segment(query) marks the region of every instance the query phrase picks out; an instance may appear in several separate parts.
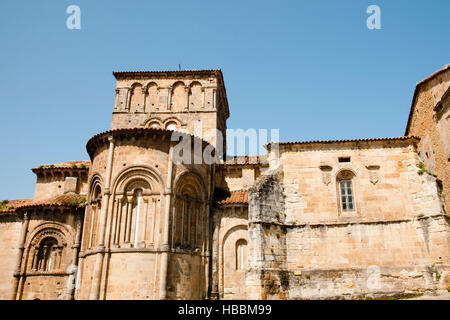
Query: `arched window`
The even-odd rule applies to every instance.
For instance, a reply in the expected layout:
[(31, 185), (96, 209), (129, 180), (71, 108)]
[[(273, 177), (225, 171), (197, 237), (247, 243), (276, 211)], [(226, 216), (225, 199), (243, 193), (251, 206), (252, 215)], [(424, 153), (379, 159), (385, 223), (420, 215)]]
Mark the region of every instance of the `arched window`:
[(176, 82), (173, 86), (172, 90), (171, 103), (170, 109), (174, 111), (181, 111), (185, 109), (186, 107), (187, 96), (185, 84), (182, 82)]
[(236, 270), (245, 270), (246, 268), (247, 254), (247, 241), (243, 239), (241, 239), (236, 242)]
[(130, 111), (131, 112), (143, 112), (144, 103), (144, 99), (145, 97), (142, 89), (142, 85), (140, 84), (134, 84), (132, 88), (131, 94)]
[(153, 111), (158, 109), (158, 88), (156, 83), (150, 83), (147, 88), (145, 104), (145, 112), (148, 112)]
[(166, 128), (166, 129), (171, 130), (176, 130), (177, 126), (177, 123), (173, 121), (169, 121), (168, 123), (167, 121)]
[(198, 109), (202, 108), (203, 104), (203, 94), (204, 92), (200, 83), (196, 81), (192, 83), (191, 83), (190, 87), (189, 96), (189, 108), (194, 109)]
[(90, 204), (88, 214), (86, 218), (86, 229), (88, 238), (87, 239), (87, 248), (91, 248), (95, 246), (97, 241), (98, 226), (99, 216), (101, 211), (102, 201), (102, 192), (101, 187), (99, 183), (95, 183), (92, 194), (90, 200)]
[(114, 246), (125, 248), (143, 248), (149, 246), (154, 246), (158, 240), (158, 228), (160, 221), (159, 210), (160, 212), (160, 202), (159, 185), (157, 181), (157, 177), (147, 170), (141, 169), (133, 169), (125, 173), (123, 177), (119, 179), (118, 183), (115, 187), (113, 199), (114, 205), (112, 212), (111, 222), (111, 236)]
[(179, 248), (196, 251), (202, 249), (204, 244), (204, 235), (206, 230), (204, 198), (204, 189), (198, 176), (192, 173), (186, 173), (176, 182), (175, 189), (174, 205), (171, 217), (171, 229), (170, 233), (171, 241), (172, 248)]
[(59, 268), (59, 264), (57, 259), (60, 249), (58, 246), (57, 240), (53, 238), (45, 238), (41, 243), (39, 247), (37, 262), (37, 270), (42, 271), (49, 271), (54, 270)]
[(153, 120), (154, 121), (150, 121), (148, 124), (148, 127), (153, 128), (161, 128), (161, 124), (157, 121)]
[(337, 177), (337, 181), (338, 195), (340, 206), (340, 212), (351, 212), (356, 210), (355, 198), (354, 189), (354, 173), (349, 170), (344, 170), (339, 173)]

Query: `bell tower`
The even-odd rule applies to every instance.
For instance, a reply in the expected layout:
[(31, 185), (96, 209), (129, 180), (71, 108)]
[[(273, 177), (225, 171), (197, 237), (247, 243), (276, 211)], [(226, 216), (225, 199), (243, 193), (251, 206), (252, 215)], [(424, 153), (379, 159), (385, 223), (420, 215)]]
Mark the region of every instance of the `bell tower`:
[(203, 139), (214, 145), (221, 142), (225, 153), (226, 147), (226, 121), (229, 116), (228, 102), (222, 72), (218, 70), (191, 70), (169, 71), (136, 71), (112, 72), (117, 81), (115, 101), (112, 116), (111, 129), (123, 128), (152, 127), (164, 129), (185, 131), (191, 134), (197, 135), (202, 134)]

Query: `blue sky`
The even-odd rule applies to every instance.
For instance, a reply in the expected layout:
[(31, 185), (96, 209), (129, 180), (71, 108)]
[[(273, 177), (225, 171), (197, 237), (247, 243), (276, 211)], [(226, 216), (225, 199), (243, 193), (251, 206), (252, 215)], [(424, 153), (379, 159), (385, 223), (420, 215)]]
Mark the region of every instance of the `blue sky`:
[[(279, 128), (281, 141), (378, 137), (403, 135), (414, 89), (417, 82), (449, 62), (450, 44), (448, 40), (450, 1), (382, 1), (378, 0), (328, 1), (121, 1), (24, 1), (1, 1), (0, 8), (0, 72), (0, 111), (2, 144), (0, 162), (0, 200), (33, 196), (35, 177), (30, 168), (42, 164), (89, 158), (84, 145), (92, 135), (109, 129), (114, 99), (115, 80), (111, 73), (115, 70), (177, 70), (180, 63), (184, 69), (221, 68), (224, 74), (231, 114), (228, 123), (228, 128)], [(66, 25), (66, 7), (76, 3), (81, 9), (81, 30), (67, 30)], [(381, 7), (381, 30), (370, 30), (366, 28), (367, 8), (371, 3)]]

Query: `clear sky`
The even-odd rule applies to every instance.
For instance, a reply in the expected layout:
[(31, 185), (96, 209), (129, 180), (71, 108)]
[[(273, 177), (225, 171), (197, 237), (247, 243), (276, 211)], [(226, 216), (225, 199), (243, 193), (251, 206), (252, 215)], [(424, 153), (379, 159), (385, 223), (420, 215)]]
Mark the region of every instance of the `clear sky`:
[[(404, 133), (415, 84), (428, 75), (450, 62), (449, 20), (450, 0), (418, 1), (345, 0), (339, 1), (211, 1), (130, 1), (62, 1), (14, 1), (0, 2), (0, 95), (0, 133), (2, 138), (0, 162), (0, 200), (34, 196), (35, 175), (29, 169), (38, 165), (70, 160), (89, 159), (84, 145), (92, 135), (109, 129), (115, 93), (113, 70), (178, 70), (178, 63), (185, 69), (219, 68), (223, 71), (231, 113), (228, 128), (279, 128), (281, 141), (399, 136)], [(66, 8), (73, 3), (81, 8), (81, 30), (66, 29)], [(381, 8), (381, 30), (368, 30), (366, 8), (373, 3)]]

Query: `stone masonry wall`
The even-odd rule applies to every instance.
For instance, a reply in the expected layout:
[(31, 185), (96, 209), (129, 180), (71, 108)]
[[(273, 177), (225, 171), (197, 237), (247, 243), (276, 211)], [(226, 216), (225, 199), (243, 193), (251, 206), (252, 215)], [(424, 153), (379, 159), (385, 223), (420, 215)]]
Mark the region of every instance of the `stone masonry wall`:
[(0, 300), (6, 300), (11, 299), (11, 295), (13, 284), (13, 275), (15, 270), (17, 257), (18, 245), (21, 230), (22, 220), (15, 214), (6, 214), (4, 215), (0, 215), (0, 270), (2, 270), (0, 273)]
[(418, 136), (421, 138), (418, 148), (423, 162), (428, 170), (437, 175), (439, 179), (443, 181), (443, 192), (445, 196), (447, 211), (450, 206), (450, 172), (449, 168), (450, 150), (450, 112), (448, 96), (446, 101), (442, 101), (443, 109), (437, 112), (433, 109), (443, 97), (450, 86), (450, 69), (446, 70), (424, 83), (420, 88), (416, 98), (408, 134)]
[[(248, 298), (267, 299), (288, 298), (293, 299), (370, 297), (388, 295), (400, 295), (445, 289), (450, 283), (450, 263), (449, 222), (443, 211), (435, 178), (427, 174), (418, 174), (418, 161), (414, 146), (404, 142), (383, 142), (384, 146), (379, 143), (289, 147), (282, 151), (277, 166), (272, 164), (271, 171), (261, 176), (249, 191), (249, 228), (250, 248), (247, 278)], [(341, 212), (336, 179), (343, 170), (354, 172), (353, 184), (356, 209), (352, 212)], [(337, 160), (342, 157), (350, 157), (350, 162), (342, 163)]]
[(249, 245), (248, 260), (248, 267), (246, 276), (247, 298), (252, 299), (280, 299), (289, 298), (289, 281), (287, 277), (286, 232), (284, 225), (285, 219), (285, 198), (282, 183), (282, 171), (268, 171), (258, 179), (255, 185), (249, 189), (249, 227), (248, 236), (250, 241)]

